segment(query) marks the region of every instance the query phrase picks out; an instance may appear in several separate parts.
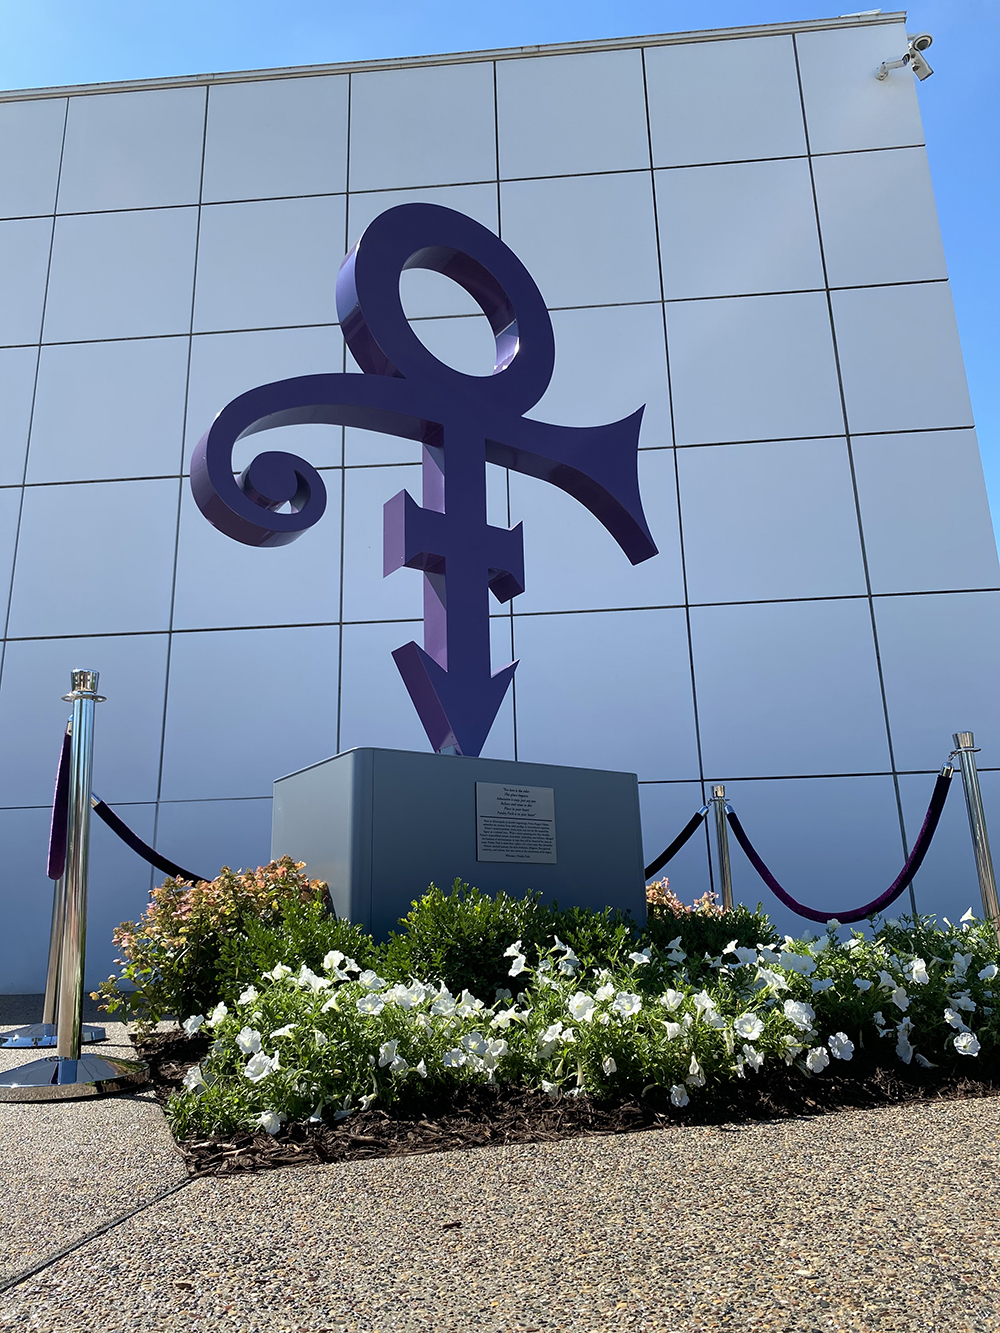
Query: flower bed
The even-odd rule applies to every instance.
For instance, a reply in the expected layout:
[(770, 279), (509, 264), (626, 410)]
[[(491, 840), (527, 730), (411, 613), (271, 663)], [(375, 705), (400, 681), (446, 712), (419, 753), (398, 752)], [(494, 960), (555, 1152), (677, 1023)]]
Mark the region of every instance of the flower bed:
[[(763, 913), (722, 913), (706, 898), (692, 912), (655, 887), (644, 931), (612, 913), (554, 912), (533, 901), (491, 900), (458, 886), (448, 895), (433, 889), (404, 921), (402, 932), (383, 946), (322, 910), (322, 886), (308, 884), (289, 861), (255, 872), (255, 884), (277, 882), (266, 948), (259, 933), (251, 955), (270, 964), (247, 976), (247, 950), (233, 949), (236, 914), (202, 891), (216, 905), (197, 935), (156, 936), (160, 975), (137, 942), (148, 937), (165, 895), (144, 926), (122, 928), (129, 949), (122, 975), (145, 968), (145, 1001), (131, 1001), (148, 1025), (158, 1016), (148, 997), (196, 991), (199, 981), (183, 969), (206, 966), (222, 999), (183, 1016), (183, 1033), (203, 1051), (166, 1105), (168, 1120), (181, 1143), (211, 1142), (251, 1135), (330, 1154), (360, 1135), (392, 1151), (423, 1136), (439, 1142), (448, 1106), (466, 1106), (466, 1121), (498, 1124), (510, 1108), (561, 1107), (557, 1118), (581, 1132), (637, 1126), (662, 1120), (777, 1113), (775, 1108), (860, 1104), (912, 1095), (992, 1090), (1000, 1047), (993, 991), (1000, 955), (991, 929), (968, 914), (956, 925), (927, 918), (880, 924), (871, 939), (831, 922), (825, 934), (809, 939), (778, 938)], [(222, 978), (208, 944), (222, 935), (239, 965)], [(109, 1007), (125, 999), (110, 978), (103, 991)], [(411, 1125), (409, 1140), (384, 1130), (387, 1123)], [(191, 889), (173, 886), (174, 906)]]

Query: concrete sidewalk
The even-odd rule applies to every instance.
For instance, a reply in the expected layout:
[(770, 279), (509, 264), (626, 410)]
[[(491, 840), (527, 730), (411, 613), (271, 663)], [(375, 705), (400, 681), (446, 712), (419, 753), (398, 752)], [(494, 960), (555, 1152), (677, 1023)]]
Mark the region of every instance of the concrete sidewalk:
[[(89, 1333), (180, 1333), (203, 1328), (228, 1333), (604, 1333), (704, 1333), (708, 1330), (1000, 1333), (1000, 1099), (939, 1102), (748, 1126), (671, 1128), (632, 1135), (378, 1160), (187, 1182), (159, 1110), (148, 1093), (72, 1103), (0, 1105), (5, 1274), (16, 1281), (0, 1294), (0, 1328)], [(75, 1243), (77, 1248), (20, 1280), (15, 1277)]]

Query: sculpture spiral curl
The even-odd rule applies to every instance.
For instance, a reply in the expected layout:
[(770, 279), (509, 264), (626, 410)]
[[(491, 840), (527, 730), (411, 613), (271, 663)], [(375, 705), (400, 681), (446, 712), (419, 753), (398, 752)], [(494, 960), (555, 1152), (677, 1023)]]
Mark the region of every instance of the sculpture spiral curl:
[[(243, 402), (238, 398), (221, 414), (195, 448), (191, 465), (191, 485), (194, 498), (204, 516), (221, 532), (246, 545), (272, 548), (290, 543), (322, 518), (328, 497), (321, 476), (311, 464), (295, 454), (267, 450), (256, 456), (237, 478), (233, 475), (232, 456), (234, 446), (241, 437), (283, 422), (258, 420), (240, 429), (242, 413), (231, 411)], [(291, 512), (276, 512), (288, 502)], [(242, 397), (250, 399), (258, 390)]]

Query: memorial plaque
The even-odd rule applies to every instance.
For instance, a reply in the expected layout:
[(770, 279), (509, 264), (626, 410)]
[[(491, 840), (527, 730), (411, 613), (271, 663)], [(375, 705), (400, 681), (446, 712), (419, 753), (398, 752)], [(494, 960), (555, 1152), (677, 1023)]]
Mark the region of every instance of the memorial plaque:
[(476, 782), (477, 831), (477, 860), (481, 862), (513, 862), (525, 864), (556, 864), (556, 849), (553, 788)]

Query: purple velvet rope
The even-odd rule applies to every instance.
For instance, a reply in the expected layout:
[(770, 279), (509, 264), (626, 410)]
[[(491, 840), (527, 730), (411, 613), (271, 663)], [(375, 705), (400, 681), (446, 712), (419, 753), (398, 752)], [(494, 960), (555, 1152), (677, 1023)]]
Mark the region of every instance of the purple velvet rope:
[(71, 741), (71, 733), (67, 728), (60, 753), (52, 808), (47, 866), (47, 876), (53, 880), (58, 880), (64, 873), (66, 860), (69, 782), (69, 768)]
[(135, 834), (125, 823), (106, 803), (94, 796), (92, 806), (94, 813), (132, 850), (154, 867), (178, 881), (186, 881), (192, 883), (206, 882), (203, 877), (196, 875), (173, 862), (156, 851)]
[(938, 776), (920, 833), (899, 875), (889, 888), (878, 897), (862, 907), (848, 911), (820, 912), (800, 904), (784, 890), (764, 863), (750, 842), (738, 818), (732, 810), (728, 810), (728, 821), (746, 856), (766, 884), (782, 903), (801, 916), (820, 923), (835, 919), (844, 924), (860, 921), (882, 910), (890, 904), (908, 887), (921, 865), (937, 826), (949, 790), (952, 773), (947, 769)]
[(645, 879), (649, 880), (669, 862), (682, 848), (702, 823), (707, 812), (703, 810), (698, 810), (681, 832), (659, 857), (654, 860), (651, 864), (645, 867), (644, 873)]

